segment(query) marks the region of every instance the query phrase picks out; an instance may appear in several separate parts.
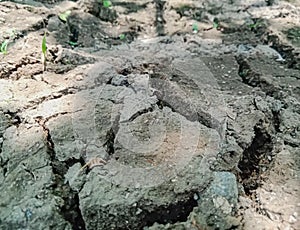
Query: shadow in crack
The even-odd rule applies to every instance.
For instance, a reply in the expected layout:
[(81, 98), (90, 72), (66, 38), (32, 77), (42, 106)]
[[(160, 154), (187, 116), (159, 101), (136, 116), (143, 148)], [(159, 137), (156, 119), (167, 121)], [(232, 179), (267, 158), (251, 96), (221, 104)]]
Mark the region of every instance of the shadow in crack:
[(154, 0), (156, 9), (155, 19), (156, 31), (159, 37), (165, 35), (165, 30), (164, 25), (166, 22), (164, 18), (164, 6), (166, 2), (164, 1), (158, 0)]
[(239, 163), (238, 166), (241, 171), (240, 175), (246, 194), (251, 194), (251, 191), (255, 190), (260, 184), (260, 178), (261, 174), (265, 171), (264, 166), (270, 166), (271, 162), (270, 162), (268, 157), (271, 153), (273, 149), (274, 145), (271, 138), (270, 134), (259, 125), (254, 128), (255, 136), (250, 146), (244, 150), (242, 159)]
[(188, 217), (193, 210), (193, 208), (198, 206), (198, 205), (197, 201), (193, 198), (193, 195), (187, 200), (172, 204), (166, 207), (158, 207), (152, 212), (147, 214), (143, 222), (147, 226), (152, 226), (155, 222), (161, 224), (163, 224), (181, 222), (187, 221)]

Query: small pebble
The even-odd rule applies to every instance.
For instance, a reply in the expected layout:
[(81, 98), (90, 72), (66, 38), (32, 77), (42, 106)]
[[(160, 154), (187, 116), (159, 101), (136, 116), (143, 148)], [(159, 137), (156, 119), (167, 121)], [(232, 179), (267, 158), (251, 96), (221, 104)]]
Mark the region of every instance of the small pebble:
[(292, 223), (290, 224), (297, 222), (297, 218), (293, 215), (292, 214), (289, 218), (289, 223)]
[(57, 92), (53, 92), (55, 93), (52, 93), (52, 95), (54, 98), (58, 98), (58, 97), (62, 96), (62, 93)]
[(83, 76), (81, 75), (76, 75), (75, 78), (76, 81), (80, 81), (83, 80)]
[(194, 193), (193, 198), (194, 200), (198, 200), (199, 198), (198, 194), (196, 193)]

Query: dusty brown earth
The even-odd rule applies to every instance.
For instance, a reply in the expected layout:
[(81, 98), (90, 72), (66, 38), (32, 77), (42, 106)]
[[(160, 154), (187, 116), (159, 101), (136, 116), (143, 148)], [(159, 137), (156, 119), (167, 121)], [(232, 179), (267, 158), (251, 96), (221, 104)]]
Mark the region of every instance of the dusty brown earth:
[[(0, 122), (0, 229), (251, 229), (300, 229), (300, 4), (299, 0), (279, 1), (153, 0), (127, 0), (111, 1), (112, 6), (104, 7), (102, 1), (15, 0), (0, 3)], [(42, 42), (45, 33), (47, 46), (46, 61), (43, 61)]]

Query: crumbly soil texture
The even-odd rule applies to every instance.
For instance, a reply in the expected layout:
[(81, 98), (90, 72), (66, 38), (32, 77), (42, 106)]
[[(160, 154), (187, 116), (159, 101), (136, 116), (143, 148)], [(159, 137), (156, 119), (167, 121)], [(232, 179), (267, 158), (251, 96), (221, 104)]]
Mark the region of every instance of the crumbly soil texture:
[(200, 0), (85, 0), (71, 1), (49, 0), (0, 1), (0, 229), (72, 229), (76, 230), (145, 229), (151, 230), (166, 229), (208, 230), (213, 229), (269, 229), (300, 230), (300, 11), (299, 0), (274, 1)]

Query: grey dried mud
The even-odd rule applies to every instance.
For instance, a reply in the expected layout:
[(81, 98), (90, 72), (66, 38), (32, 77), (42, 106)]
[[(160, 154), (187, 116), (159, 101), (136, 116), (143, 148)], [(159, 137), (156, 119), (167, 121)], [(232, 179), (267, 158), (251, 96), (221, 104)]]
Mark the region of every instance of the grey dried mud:
[[(8, 55), (1, 56), (0, 69), (0, 174), (0, 229), (254, 229), (258, 222), (264, 228), (274, 229), (295, 228), (299, 223), (297, 206), (299, 191), (295, 186), (299, 181), (300, 116), (299, 89), (299, 48), (289, 41), (296, 32), (291, 28), (286, 39), (276, 26), (285, 25), (285, 18), (299, 18), (299, 6), (281, 1), (261, 4), (224, 2), (222, 6), (216, 1), (144, 1), (115, 2), (111, 8), (105, 8), (94, 1), (83, 0), (78, 2), (26, 1), (23, 5), (10, 2), (0, 3), (1, 42), (9, 38)], [(48, 60), (46, 72), (40, 60), (41, 40), (47, 30)], [(63, 12), (70, 9), (72, 13), (65, 23), (58, 19), (56, 11)], [(275, 17), (265, 18), (261, 10), (266, 10)], [(198, 33), (194, 33), (189, 26), (198, 23)], [(287, 197), (288, 209), (283, 205), (281, 197)], [(212, 26), (216, 17), (219, 22), (217, 29)], [(284, 209), (282, 213), (269, 201)], [(265, 191), (277, 191), (277, 197)], [(9, 34), (10, 27), (14, 27), (16, 32)], [(122, 33), (127, 39), (121, 39)]]

